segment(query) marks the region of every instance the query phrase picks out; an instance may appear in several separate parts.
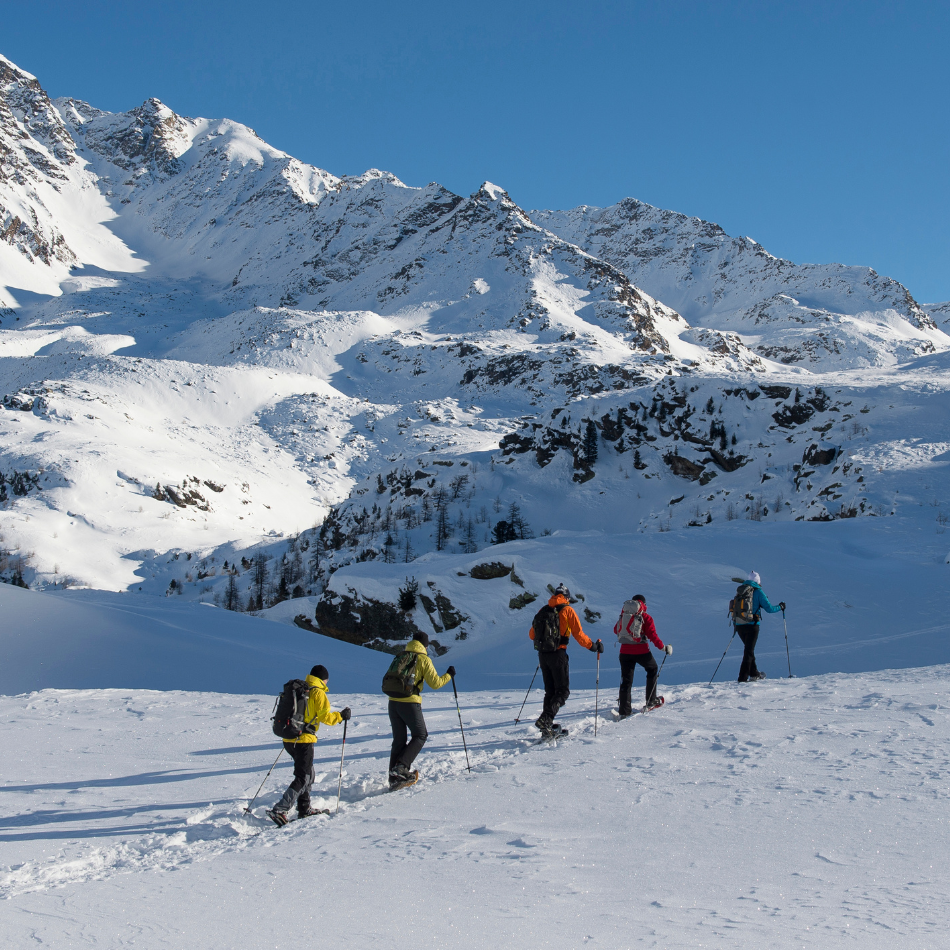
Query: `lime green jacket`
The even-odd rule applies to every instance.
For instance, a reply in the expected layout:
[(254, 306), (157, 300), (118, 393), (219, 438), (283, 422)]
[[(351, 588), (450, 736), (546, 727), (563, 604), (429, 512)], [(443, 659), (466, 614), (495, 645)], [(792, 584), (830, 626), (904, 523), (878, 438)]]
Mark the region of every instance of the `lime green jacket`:
[(413, 652), (419, 655), (416, 664), (415, 687), (417, 691), (407, 698), (397, 698), (387, 697), (393, 702), (422, 704), (421, 694), (423, 682), (433, 689), (440, 689), (450, 681), (451, 677), (447, 674), (439, 676), (423, 645), (416, 640), (411, 640), (405, 648), (406, 652)]
[[(310, 694), (305, 712), (305, 719), (317, 732), (321, 723), (329, 725), (336, 725), (343, 721), (340, 713), (331, 709), (327, 693), (328, 687), (324, 681), (312, 675), (308, 675), (305, 681), (310, 690)], [(317, 735), (305, 732), (296, 739), (288, 739), (283, 741), (289, 746), (306, 743), (317, 743)]]

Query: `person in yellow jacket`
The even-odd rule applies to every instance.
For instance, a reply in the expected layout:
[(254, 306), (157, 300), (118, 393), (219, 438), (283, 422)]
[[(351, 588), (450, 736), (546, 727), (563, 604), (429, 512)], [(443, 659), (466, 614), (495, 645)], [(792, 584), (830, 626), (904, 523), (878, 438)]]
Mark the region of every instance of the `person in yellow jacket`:
[[(578, 616), (570, 605), (570, 592), (562, 582), (555, 590), (547, 605), (536, 614), (529, 635), (538, 651), (538, 658), (545, 689), (543, 711), (535, 724), (545, 738), (552, 738), (567, 732), (553, 721), (558, 711), (566, 702), (570, 694), (569, 683), (569, 664), (567, 646), (572, 636), (581, 646), (595, 653), (603, 653), (603, 645), (600, 640), (592, 641), (584, 632)], [(549, 621), (554, 635), (548, 634)]]
[(314, 749), (320, 724), (336, 725), (351, 718), (349, 706), (338, 712), (332, 710), (328, 698), (328, 671), (324, 665), (315, 665), (304, 682), (311, 689), (304, 716), (309, 726), (297, 739), (283, 740), (285, 749), (294, 761), (294, 778), (281, 799), (274, 807), (266, 812), (267, 816), (280, 827), (289, 822), (288, 812), (296, 803), (298, 816), (302, 818), (321, 813), (311, 807), (310, 792), (314, 777)]
[[(391, 790), (406, 787), (418, 780), (419, 772), (410, 768), (426, 741), (428, 734), (422, 711), (421, 693), (424, 683), (433, 689), (440, 689), (455, 676), (455, 666), (449, 666), (445, 675), (439, 677), (427, 652), (429, 641), (427, 634), (421, 633), (406, 645), (405, 651), (418, 654), (415, 670), (415, 688), (410, 696), (405, 698), (390, 698), (388, 709), (393, 735), (389, 768), (389, 784)], [(407, 733), (412, 736), (407, 742)]]

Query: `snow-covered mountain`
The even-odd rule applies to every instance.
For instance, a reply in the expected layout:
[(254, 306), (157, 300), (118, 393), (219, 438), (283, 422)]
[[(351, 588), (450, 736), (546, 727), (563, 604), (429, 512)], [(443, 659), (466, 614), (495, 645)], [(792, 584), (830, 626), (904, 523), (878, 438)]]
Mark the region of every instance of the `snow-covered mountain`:
[(623, 270), (634, 283), (676, 309), (691, 322), (741, 334), (758, 355), (787, 364), (801, 364), (815, 370), (881, 365), (944, 349), (947, 340), (934, 321), (902, 285), (863, 266), (796, 264), (773, 256), (749, 237), (731, 238), (715, 223), (656, 208), (634, 199), (627, 199), (606, 209), (583, 206), (567, 211), (531, 211), (533, 220)]
[[(909, 519), (921, 557), (943, 560), (950, 346), (945, 305), (920, 306), (905, 287), (866, 268), (791, 264), (713, 225), (629, 200), (609, 209), (526, 213), (503, 189), (487, 183), (466, 199), (434, 183), (416, 189), (379, 170), (341, 179), (272, 148), (236, 121), (183, 118), (154, 98), (126, 113), (110, 114), (73, 99), (50, 100), (37, 79), (0, 58), (0, 525), (3, 575), (37, 586), (85, 586), (173, 594), (247, 608), (383, 647), (405, 617), (393, 607), (400, 577), (426, 572), (426, 587), (409, 621), (442, 637), (485, 637), (476, 591), (449, 579), (506, 557), (511, 537), (529, 560), (533, 534), (592, 530), (600, 539), (622, 533), (700, 530), (726, 522), (826, 521), (867, 516)], [(543, 592), (536, 581), (509, 597), (511, 617)]]

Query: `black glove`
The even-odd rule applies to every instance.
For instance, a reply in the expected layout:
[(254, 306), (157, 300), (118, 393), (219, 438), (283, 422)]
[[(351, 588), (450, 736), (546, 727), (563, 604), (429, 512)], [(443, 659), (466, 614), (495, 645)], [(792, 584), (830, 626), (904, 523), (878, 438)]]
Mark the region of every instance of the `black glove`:
[(782, 612), (784, 613), (786, 606), (785, 602), (780, 602), (779, 606)]
[(454, 665), (448, 667), (447, 673), (450, 677), (454, 679), (456, 675), (456, 670)]
[(598, 639), (595, 644), (597, 653), (601, 655), (604, 651), (604, 646), (602, 640)]
[(349, 721), (351, 718), (351, 709), (348, 707), (343, 708), (340, 713), (342, 721)]

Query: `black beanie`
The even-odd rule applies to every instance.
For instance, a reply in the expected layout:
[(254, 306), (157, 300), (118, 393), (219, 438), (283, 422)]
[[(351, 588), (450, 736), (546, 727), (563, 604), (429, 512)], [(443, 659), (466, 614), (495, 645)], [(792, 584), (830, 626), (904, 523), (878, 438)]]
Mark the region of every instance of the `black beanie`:
[(311, 670), (309, 674), (326, 682), (328, 679), (328, 671), (325, 666), (317, 664)]
[(429, 648), (429, 636), (425, 633), (419, 633), (413, 638), (418, 642), (424, 647)]

